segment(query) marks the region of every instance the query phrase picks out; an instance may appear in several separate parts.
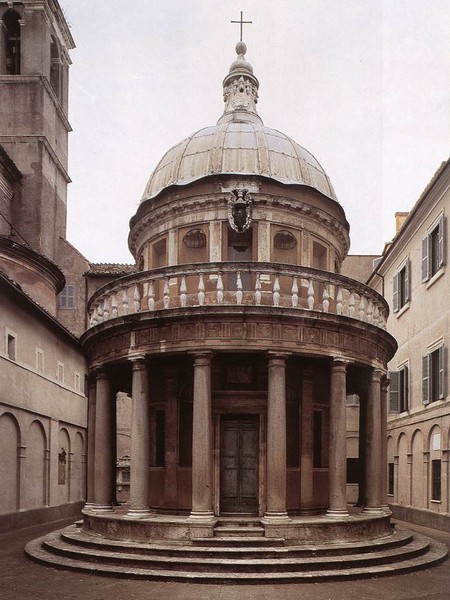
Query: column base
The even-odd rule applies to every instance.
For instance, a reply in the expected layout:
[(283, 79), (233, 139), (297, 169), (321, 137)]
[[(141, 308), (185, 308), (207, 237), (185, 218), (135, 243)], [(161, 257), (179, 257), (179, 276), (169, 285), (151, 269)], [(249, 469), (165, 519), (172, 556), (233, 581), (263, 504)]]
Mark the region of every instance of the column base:
[(363, 508), (363, 514), (374, 515), (380, 515), (385, 513), (385, 511), (381, 506), (379, 507), (367, 507), (367, 506)]
[(267, 511), (261, 520), (262, 523), (267, 524), (271, 524), (286, 523), (291, 521), (291, 520), (286, 511)]
[(114, 512), (114, 510), (112, 504), (94, 504), (92, 510), (95, 512)]
[(334, 519), (338, 519), (345, 518), (350, 516), (348, 510), (346, 509), (328, 509), (326, 512), (325, 517), (327, 518)]
[(125, 516), (125, 518), (133, 519), (137, 519), (150, 517), (153, 516), (151, 511), (147, 508), (137, 509), (139, 508), (130, 508)]
[(188, 518), (187, 517), (187, 522), (208, 522), (208, 523), (215, 520), (215, 516), (213, 512), (211, 511), (191, 511), (191, 512)]
[(93, 502), (86, 502), (83, 508), (83, 511), (90, 511), (94, 510), (95, 506), (95, 503)]

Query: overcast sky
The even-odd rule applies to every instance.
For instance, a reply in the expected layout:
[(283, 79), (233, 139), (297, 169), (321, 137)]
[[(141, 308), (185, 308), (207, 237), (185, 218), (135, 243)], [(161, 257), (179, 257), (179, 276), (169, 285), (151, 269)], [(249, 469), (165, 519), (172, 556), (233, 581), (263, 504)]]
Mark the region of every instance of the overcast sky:
[(254, 22), (243, 29), (248, 58), (260, 83), (258, 111), (266, 126), (283, 131), (314, 154), (330, 177), (351, 227), (351, 254), (378, 254), (394, 233), (394, 212), (409, 211), (439, 166), (450, 155), (450, 0), (133, 0), (60, 0), (77, 46), (71, 53), (70, 145), (69, 168), (73, 183), (69, 185), (68, 238), (91, 262), (133, 262), (127, 246), (128, 221), (135, 212), (151, 172), (167, 149), (202, 127), (216, 123), (223, 110), (222, 81), (235, 57), (235, 45), (239, 38), (239, 26), (231, 24), (244, 10), (244, 18)]

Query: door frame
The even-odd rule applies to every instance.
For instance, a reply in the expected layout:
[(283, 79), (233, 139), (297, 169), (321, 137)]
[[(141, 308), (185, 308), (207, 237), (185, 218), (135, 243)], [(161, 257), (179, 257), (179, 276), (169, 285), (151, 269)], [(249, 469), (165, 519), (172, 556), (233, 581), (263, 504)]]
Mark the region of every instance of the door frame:
[[(259, 458), (258, 462), (259, 474), (258, 507), (258, 512), (254, 516), (264, 516), (266, 506), (266, 412), (260, 405), (255, 403), (255, 407), (231, 405), (215, 413), (213, 417), (214, 425), (214, 450), (213, 454), (214, 486), (214, 499), (213, 506), (215, 515), (220, 517), (220, 471), (221, 423), (222, 417), (233, 415), (253, 415), (258, 417), (259, 425)], [(240, 516), (237, 512), (235, 516)], [(235, 394), (238, 396), (239, 392)]]

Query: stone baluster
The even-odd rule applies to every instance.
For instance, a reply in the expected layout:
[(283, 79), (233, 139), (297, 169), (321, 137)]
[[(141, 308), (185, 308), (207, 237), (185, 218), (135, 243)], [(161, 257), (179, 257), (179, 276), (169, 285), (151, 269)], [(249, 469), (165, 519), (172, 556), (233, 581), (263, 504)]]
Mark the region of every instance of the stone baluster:
[(329, 310), (329, 297), (328, 286), (326, 283), (324, 286), (323, 295), (323, 299), (322, 306), (323, 312), (328, 312)]
[(369, 300), (367, 310), (367, 322), (369, 323), (373, 323), (373, 304), (371, 300)]
[(336, 298), (336, 312), (339, 316), (343, 314), (343, 294), (342, 287), (339, 287), (338, 290)]
[(223, 304), (224, 294), (223, 289), (224, 289), (222, 277), (222, 273), (220, 272), (219, 271), (217, 278), (217, 284), (216, 288), (217, 292), (217, 303), (219, 304)]
[(128, 291), (128, 287), (124, 287), (122, 291), (122, 300), (123, 314), (126, 315), (128, 314), (129, 310)]
[(293, 281), (291, 291), (291, 297), (292, 307), (294, 308), (298, 308), (298, 299), (299, 301), (298, 294), (298, 278), (297, 276), (293, 276)]
[(150, 280), (148, 284), (148, 299), (147, 297), (148, 309), (151, 311), (155, 310), (155, 296), (154, 281)]
[(95, 326), (98, 322), (97, 306), (95, 305), (91, 313), (91, 319), (90, 324), (91, 326)]
[(140, 311), (140, 296), (138, 284), (135, 284), (134, 289), (133, 298), (134, 308), (134, 312), (137, 313)]
[(236, 296), (236, 302), (238, 305), (242, 304), (243, 297), (241, 273), (242, 272), (238, 271), (236, 277), (236, 289), (237, 287)]
[(315, 294), (314, 287), (312, 279), (308, 279), (308, 283), (309, 281), (307, 293), (308, 299), (308, 306), (309, 310), (313, 310), (314, 309), (315, 299)]
[(350, 296), (349, 302), (348, 315), (350, 318), (354, 318), (355, 314), (355, 296), (353, 291), (351, 291)]
[(198, 302), (200, 306), (203, 306), (205, 301), (205, 293), (204, 274), (202, 273), (199, 274), (198, 293)]
[(117, 295), (116, 292), (113, 292), (111, 296), (111, 316), (112, 318), (116, 318), (118, 315)]
[(280, 275), (276, 274), (274, 279), (273, 290), (273, 306), (277, 307), (279, 306), (280, 294), (280, 285), (279, 276)]
[(364, 321), (365, 313), (365, 304), (364, 297), (361, 293), (360, 297), (359, 310), (359, 320)]
[(103, 299), (100, 299), (98, 302), (98, 316), (99, 322), (103, 322), (103, 313), (104, 315), (103, 306)]
[(377, 304), (375, 302), (373, 310), (373, 324), (377, 326), (378, 326), (379, 322), (379, 309)]
[(110, 317), (109, 306), (109, 296), (105, 296), (103, 302), (103, 321), (107, 321)]
[(168, 277), (164, 277), (163, 298), (163, 303), (164, 309), (168, 309), (170, 304), (170, 296), (169, 279)]
[(186, 307), (187, 303), (187, 295), (186, 276), (182, 275), (181, 279), (180, 290), (180, 303), (182, 308)]
[(258, 272), (256, 273), (255, 288), (255, 305), (258, 306), (261, 304), (261, 299), (262, 295), (261, 290), (261, 284), (260, 273)]

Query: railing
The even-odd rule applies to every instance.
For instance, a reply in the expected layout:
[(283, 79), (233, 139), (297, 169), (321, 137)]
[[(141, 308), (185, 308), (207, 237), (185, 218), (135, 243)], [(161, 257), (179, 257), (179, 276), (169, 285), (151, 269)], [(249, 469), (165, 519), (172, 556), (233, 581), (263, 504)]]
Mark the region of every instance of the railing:
[(385, 299), (371, 288), (344, 276), (316, 269), (275, 263), (247, 262), (220, 262), (164, 267), (121, 277), (98, 289), (89, 300), (89, 315), (91, 327), (114, 318), (133, 313), (207, 306), (265, 306), (280, 309), (298, 309), (340, 315), (366, 322), (385, 329), (389, 309)]

